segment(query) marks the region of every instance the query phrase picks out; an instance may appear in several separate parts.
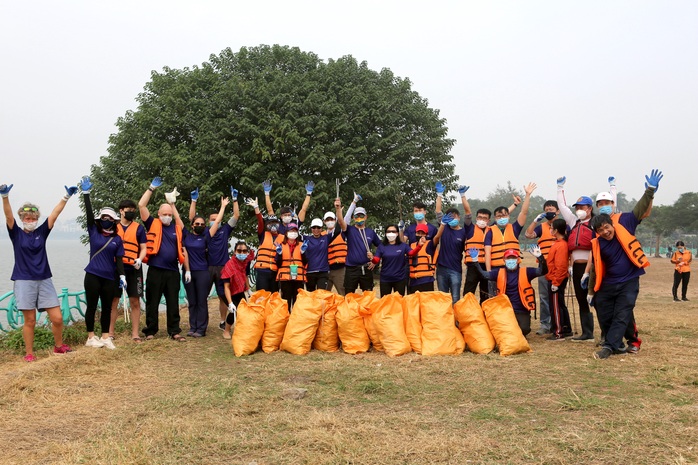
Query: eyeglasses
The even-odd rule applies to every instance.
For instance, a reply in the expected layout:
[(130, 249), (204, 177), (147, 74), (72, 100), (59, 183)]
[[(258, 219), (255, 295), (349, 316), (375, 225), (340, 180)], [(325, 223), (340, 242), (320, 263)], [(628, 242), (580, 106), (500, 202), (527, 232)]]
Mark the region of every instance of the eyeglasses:
[(386, 231), (386, 233), (398, 233), (398, 231), (394, 230), (390, 230)]
[(205, 223), (194, 223), (193, 226), (205, 226)]
[(244, 249), (244, 250), (239, 249), (235, 251), (237, 252), (235, 253), (248, 253), (249, 251), (248, 249)]
[(23, 207), (22, 210), (24, 212), (38, 212), (38, 208), (36, 207)]

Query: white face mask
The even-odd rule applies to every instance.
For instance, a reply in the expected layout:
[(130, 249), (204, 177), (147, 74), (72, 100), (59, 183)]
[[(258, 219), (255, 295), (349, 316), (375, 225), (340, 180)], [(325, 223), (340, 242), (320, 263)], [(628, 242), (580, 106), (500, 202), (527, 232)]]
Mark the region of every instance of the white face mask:
[(481, 228), (485, 228), (487, 225), (487, 221), (483, 220), (477, 220), (476, 223), (477, 226)]
[(28, 231), (32, 231), (36, 229), (38, 222), (34, 221), (36, 222), (33, 222), (23, 223), (23, 229), (27, 230)]
[(586, 218), (587, 214), (586, 210), (581, 209), (577, 209), (579, 210), (576, 210), (576, 215), (579, 220), (583, 220)]
[(164, 226), (168, 226), (171, 224), (173, 217), (171, 216), (159, 216), (160, 221), (161, 221)]
[(386, 237), (388, 240), (389, 241), (395, 241), (398, 235), (399, 234), (393, 233), (386, 233)]
[(334, 221), (328, 221), (324, 223), (326, 224), (324, 225), (328, 228), (326, 229), (333, 229), (335, 226), (336, 222)]
[(290, 216), (283, 216), (281, 217), (282, 221), (284, 224), (288, 224), (291, 223), (292, 219), (292, 216), (288, 215)]
[(290, 239), (294, 240), (297, 239), (298, 235), (298, 232), (294, 231), (291, 231), (287, 233), (287, 237)]

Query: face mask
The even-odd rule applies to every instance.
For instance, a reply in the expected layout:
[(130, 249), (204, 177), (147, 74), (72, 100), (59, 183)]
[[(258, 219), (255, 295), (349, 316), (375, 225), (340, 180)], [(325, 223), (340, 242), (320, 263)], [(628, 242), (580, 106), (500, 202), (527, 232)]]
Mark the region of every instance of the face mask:
[(354, 220), (356, 225), (360, 226), (364, 225), (365, 221), (365, 219), (363, 218), (359, 219), (356, 219)]
[(678, 251), (681, 253), (685, 252), (684, 251), (684, 249), (685, 248), (682, 247), (678, 248)]
[(160, 221), (161, 221), (164, 226), (168, 226), (171, 224), (172, 220), (172, 216), (159, 216)]
[(458, 227), (459, 221), (458, 219), (453, 219), (447, 224), (452, 228)]
[(553, 219), (557, 216), (555, 212), (546, 212), (545, 214), (545, 218), (549, 221)]
[(606, 206), (599, 207), (599, 212), (600, 214), (604, 214), (611, 215), (612, 211), (612, 206), (608, 205), (604, 205)]
[(244, 253), (236, 253), (236, 257), (239, 261), (243, 261), (247, 258), (248, 254)]
[(134, 220), (136, 216), (136, 212), (134, 211), (128, 211), (124, 213), (124, 218), (128, 221), (132, 221)]
[(393, 233), (386, 233), (386, 237), (388, 240), (389, 241), (395, 241), (398, 235), (399, 234)]
[(418, 221), (424, 220), (425, 216), (425, 214), (423, 213), (414, 213), (414, 219)]
[(28, 231), (34, 231), (37, 226), (38, 222), (29, 222), (27, 223), (23, 223), (23, 228)]
[(579, 220), (582, 220), (586, 218), (587, 214), (586, 210), (585, 210), (580, 209), (576, 210), (576, 215)]
[(503, 227), (507, 225), (509, 221), (509, 218), (507, 217), (503, 217), (505, 218), (500, 218), (496, 220), (497, 225), (501, 227)]
[(196, 234), (202, 234), (205, 229), (205, 227), (203, 226), (195, 226), (194, 225), (193, 230)]
[(334, 221), (328, 221), (324, 223), (326, 224), (327, 229), (333, 229), (335, 226), (336, 222)]
[(283, 216), (281, 217), (282, 221), (284, 224), (288, 224), (291, 223), (292, 219), (293, 218), (289, 215), (290, 216)]
[(110, 220), (100, 220), (100, 225), (102, 229), (102, 230), (107, 231), (112, 230), (114, 225), (114, 222)]
[(216, 221), (210, 221), (208, 226), (210, 227), (208, 228), (212, 228), (215, 222)]
[(518, 260), (516, 259), (506, 259), (505, 261), (505, 265), (508, 270), (514, 270), (517, 268), (517, 264)]
[(483, 228), (487, 227), (488, 222), (485, 220), (478, 220), (477, 219), (476, 224), (479, 228), (485, 229)]
[(287, 233), (287, 237), (290, 239), (294, 240), (297, 239), (298, 235), (298, 232), (294, 231), (291, 231)]

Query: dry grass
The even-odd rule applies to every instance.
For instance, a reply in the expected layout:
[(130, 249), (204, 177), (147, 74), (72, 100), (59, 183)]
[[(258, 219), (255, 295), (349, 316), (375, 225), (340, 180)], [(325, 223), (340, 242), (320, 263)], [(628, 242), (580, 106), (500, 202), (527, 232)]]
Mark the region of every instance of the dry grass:
[[(698, 458), (698, 304), (670, 302), (671, 269), (666, 259), (654, 259), (643, 282), (636, 316), (644, 342), (640, 354), (599, 361), (592, 359), (592, 343), (552, 343), (534, 335), (529, 337), (534, 353), (511, 357), (463, 355), (455, 357), (423, 357), (411, 354), (393, 360), (378, 352), (355, 356), (314, 352), (304, 358), (283, 353), (235, 358), (229, 344), (213, 329), (208, 337), (179, 344), (161, 338), (137, 346), (124, 337), (117, 339), (118, 351), (81, 349), (65, 358), (41, 356), (38, 364), (24, 364), (17, 355), (0, 354), (0, 404), (4, 432), (0, 437), (1, 463), (210, 464), (344, 463), (363, 464), (427, 463), (589, 463), (697, 464)], [(307, 388), (308, 394), (301, 400), (286, 400), (281, 393), (288, 387)]]

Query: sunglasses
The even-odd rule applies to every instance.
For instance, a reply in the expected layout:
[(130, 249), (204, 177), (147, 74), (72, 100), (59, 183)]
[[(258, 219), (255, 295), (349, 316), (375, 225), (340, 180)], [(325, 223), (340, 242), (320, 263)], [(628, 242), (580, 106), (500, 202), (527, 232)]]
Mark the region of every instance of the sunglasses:
[(353, 218), (365, 218), (365, 215), (363, 214), (358, 214), (353, 216), (355, 217)]
[(394, 230), (390, 230), (386, 231), (386, 233), (398, 233), (398, 231)]
[(247, 249), (240, 249), (236, 250), (236, 253), (247, 253), (250, 251)]
[(38, 208), (36, 207), (24, 207), (23, 206), (22, 211), (27, 212), (37, 212), (38, 210)]
[(194, 223), (193, 226), (205, 226), (205, 223)]

